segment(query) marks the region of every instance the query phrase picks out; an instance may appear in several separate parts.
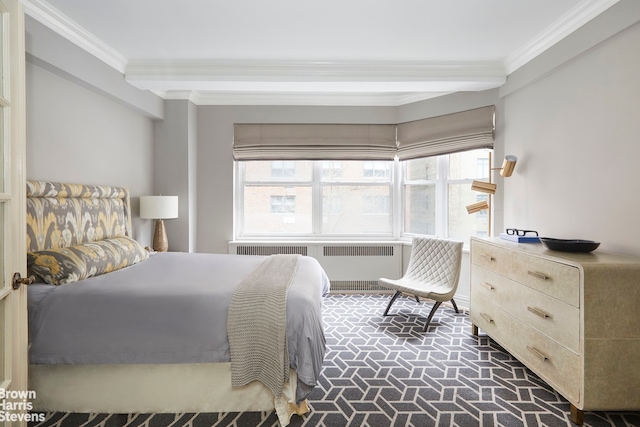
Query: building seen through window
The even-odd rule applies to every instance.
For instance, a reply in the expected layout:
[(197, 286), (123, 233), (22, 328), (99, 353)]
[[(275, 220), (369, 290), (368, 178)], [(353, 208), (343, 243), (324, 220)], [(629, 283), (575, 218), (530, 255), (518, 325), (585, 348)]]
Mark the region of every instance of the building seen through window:
[(285, 196), (273, 195), (270, 196), (271, 206), (271, 212), (276, 214), (281, 213), (295, 214), (295, 202), (296, 198), (295, 195)]
[(271, 161), (271, 176), (275, 178), (286, 178), (295, 176), (295, 161)]

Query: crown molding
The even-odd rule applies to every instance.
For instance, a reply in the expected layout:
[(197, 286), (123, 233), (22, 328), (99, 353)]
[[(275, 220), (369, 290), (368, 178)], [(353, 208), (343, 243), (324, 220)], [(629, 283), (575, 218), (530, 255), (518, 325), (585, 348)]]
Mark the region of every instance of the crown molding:
[(264, 61), (244, 60), (131, 60), (126, 67), (126, 75), (130, 80), (155, 79), (171, 77), (188, 79), (201, 78), (219, 79), (232, 78), (258, 79), (262, 78), (270, 80), (278, 78), (303, 81), (310, 78), (328, 81), (334, 80), (389, 79), (412, 79), (420, 80), (445, 77), (463, 78), (470, 76), (489, 77), (504, 76), (506, 71), (500, 61), (488, 62), (434, 62), (412, 61), (282, 61), (268, 60)]
[(509, 75), (533, 59), (606, 10), (618, 2), (620, 0), (584, 0), (573, 8), (533, 40), (507, 57), (504, 63), (504, 68)]
[(124, 74), (128, 62), (127, 58), (82, 27), (45, 1), (43, 0), (21, 0), (26, 14), (35, 19), (55, 32), (115, 69)]
[(220, 106), (260, 105), (281, 106), (387, 106), (394, 107), (445, 95), (449, 93), (439, 93), (385, 94), (372, 93), (366, 94), (335, 93), (331, 94), (315, 93), (291, 93), (287, 92), (275, 93), (234, 93), (187, 91), (169, 91), (162, 94), (165, 100), (188, 100), (197, 105)]
[[(292, 93), (291, 101), (300, 99), (299, 93), (319, 92), (319, 102), (336, 98), (335, 94), (341, 94), (354, 103), (368, 105), (371, 93), (379, 93), (381, 102), (396, 103), (397, 94), (402, 93), (411, 98), (417, 97), (416, 92), (450, 93), (456, 91), (479, 91), (499, 87), (506, 82), (506, 73), (502, 65), (496, 62), (457, 62), (453, 63), (433, 62), (396, 62), (362, 61), (325, 62), (311, 61), (248, 61), (206, 60), (160, 61), (147, 60), (143, 61), (131, 61), (127, 67), (125, 77), (128, 82), (140, 89), (156, 91), (198, 91), (202, 93), (213, 91), (221, 92), (221, 99), (228, 100), (234, 94), (258, 93), (253, 99), (269, 98), (271, 93)], [(392, 94), (393, 101), (385, 99), (386, 94)], [(424, 99), (432, 97), (425, 93)]]

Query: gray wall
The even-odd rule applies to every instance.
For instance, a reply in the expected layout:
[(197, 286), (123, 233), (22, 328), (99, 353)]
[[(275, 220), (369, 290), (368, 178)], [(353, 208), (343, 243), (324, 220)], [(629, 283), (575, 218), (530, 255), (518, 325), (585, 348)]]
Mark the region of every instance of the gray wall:
[(27, 107), (27, 144), (26, 163), (28, 179), (102, 185), (112, 185), (123, 186), (129, 189), (131, 196), (134, 238), (144, 245), (151, 243), (151, 220), (139, 220), (139, 196), (151, 194), (153, 189), (152, 173), (153, 127), (151, 119), (126, 107), (28, 62), (26, 71)]
[(165, 220), (170, 251), (196, 252), (196, 222), (198, 205), (196, 199), (197, 149), (196, 106), (189, 101), (183, 100), (165, 101), (165, 120), (156, 122), (154, 126), (155, 140), (153, 168), (154, 172), (154, 190), (156, 194), (178, 196), (179, 206), (179, 218)]
[(128, 83), (120, 72), (112, 68), (84, 50), (73, 44), (31, 17), (25, 16), (25, 23), (26, 28), (25, 41), (27, 61), (66, 79), (78, 85), (154, 119), (163, 119), (163, 100), (151, 92), (139, 90)]
[(128, 188), (131, 196), (134, 238), (144, 245), (150, 245), (152, 238), (152, 221), (139, 219), (139, 196), (153, 194), (153, 156), (154, 144), (153, 121), (164, 116), (164, 102), (152, 93), (139, 90), (126, 83), (121, 74), (36, 21), (26, 17), (27, 157), (27, 179), (102, 185), (116, 185)]
[[(505, 90), (505, 150), (520, 157), (514, 176), (505, 181), (505, 226), (536, 229), (543, 235), (552, 237), (590, 239), (602, 242), (600, 250), (640, 255), (640, 232), (637, 227), (640, 204), (640, 101), (640, 82), (637, 75), (640, 64), (640, 24), (635, 24), (540, 77), (525, 84), (519, 83), (516, 90)], [(555, 58), (548, 55), (537, 60), (536, 68), (545, 63), (553, 64)], [(630, 14), (619, 8), (617, 18), (627, 20)], [(606, 22), (611, 23), (613, 18), (610, 13)]]

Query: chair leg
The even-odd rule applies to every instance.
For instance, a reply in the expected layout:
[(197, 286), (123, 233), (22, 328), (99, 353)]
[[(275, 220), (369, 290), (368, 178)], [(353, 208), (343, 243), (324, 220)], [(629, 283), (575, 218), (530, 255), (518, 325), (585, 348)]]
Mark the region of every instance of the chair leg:
[(388, 312), (392, 305), (401, 293), (400, 291), (396, 291), (396, 293), (394, 294), (384, 312), (383, 316), (387, 316), (388, 314)]
[(459, 314), (460, 312), (458, 308), (456, 303), (455, 303), (454, 299), (451, 299), (451, 302), (454, 308), (456, 313)]
[(427, 319), (426, 323), (424, 327), (423, 332), (427, 332), (428, 328), (429, 325), (435, 313), (438, 308), (442, 303), (443, 302), (438, 301), (436, 302), (435, 302), (433, 307)]

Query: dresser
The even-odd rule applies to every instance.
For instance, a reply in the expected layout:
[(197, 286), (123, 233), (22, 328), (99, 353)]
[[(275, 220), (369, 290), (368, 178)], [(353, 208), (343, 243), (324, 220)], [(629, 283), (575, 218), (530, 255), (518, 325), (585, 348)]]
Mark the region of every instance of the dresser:
[(487, 334), (563, 396), (571, 403), (571, 420), (578, 425), (583, 423), (583, 411), (608, 410), (640, 410), (640, 258), (604, 253), (597, 250), (591, 253), (573, 253), (549, 251), (540, 243), (515, 243), (495, 238), (471, 238), (470, 313), (473, 334), (478, 336), (479, 330)]

